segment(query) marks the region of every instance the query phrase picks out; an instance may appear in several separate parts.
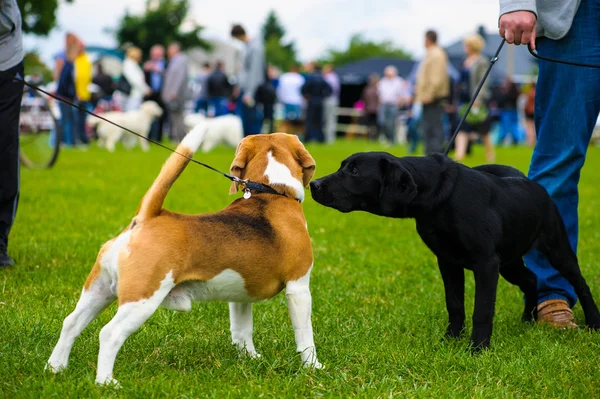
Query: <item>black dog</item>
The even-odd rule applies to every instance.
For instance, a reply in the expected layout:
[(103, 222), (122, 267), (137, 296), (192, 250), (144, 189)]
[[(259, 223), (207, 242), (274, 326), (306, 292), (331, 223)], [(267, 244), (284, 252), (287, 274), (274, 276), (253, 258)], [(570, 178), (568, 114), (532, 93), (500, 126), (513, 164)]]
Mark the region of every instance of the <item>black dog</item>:
[(524, 321), (534, 320), (536, 316), (537, 297), (536, 276), (524, 266), (523, 255), (535, 248), (547, 257), (552, 265), (572, 284), (584, 310), (587, 325), (594, 329), (600, 329), (600, 314), (589, 289), (580, 271), (577, 258), (569, 243), (565, 227), (557, 208), (543, 187), (527, 178), (515, 168), (499, 165), (489, 165), (472, 168), (459, 164), (442, 155), (398, 158), (386, 153), (357, 153), (344, 160), (337, 172), (314, 181), (310, 185), (313, 198), (321, 204), (344, 212), (363, 211), (378, 215), (397, 218), (414, 218), (419, 235), (432, 252), (437, 256), (439, 268), (444, 282), (449, 324), (445, 335), (458, 338), (464, 327), (464, 268), (474, 271), (476, 290), (471, 343), (477, 349), (489, 347), (491, 336), (498, 278), (499, 273), (510, 283), (518, 286), (525, 293)]

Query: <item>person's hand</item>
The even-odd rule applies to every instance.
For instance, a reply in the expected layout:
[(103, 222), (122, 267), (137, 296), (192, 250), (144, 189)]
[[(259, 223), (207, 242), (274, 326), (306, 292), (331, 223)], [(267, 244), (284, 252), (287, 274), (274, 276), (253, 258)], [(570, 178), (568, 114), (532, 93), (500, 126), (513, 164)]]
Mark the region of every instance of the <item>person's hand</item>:
[(155, 71), (154, 64), (152, 61), (146, 61), (143, 66), (144, 71), (153, 72)]
[(429, 97), (425, 96), (427, 97), (423, 97), (420, 99), (420, 103), (423, 105), (427, 105), (432, 103), (433, 101), (433, 99)]
[(531, 48), (535, 50), (535, 45), (537, 21), (536, 15), (529, 11), (515, 11), (501, 16), (499, 24), (499, 30), (500, 36), (504, 38), (510, 44), (514, 44), (518, 45), (523, 44), (530, 44)]

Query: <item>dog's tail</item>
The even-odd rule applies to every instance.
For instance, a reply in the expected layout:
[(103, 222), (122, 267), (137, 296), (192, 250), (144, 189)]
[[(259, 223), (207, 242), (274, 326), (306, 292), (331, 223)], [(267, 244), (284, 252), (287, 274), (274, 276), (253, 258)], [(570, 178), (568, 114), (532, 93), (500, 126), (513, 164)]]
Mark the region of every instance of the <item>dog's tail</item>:
[(197, 150), (201, 144), (206, 133), (206, 126), (201, 124), (190, 131), (184, 138), (176, 149), (177, 153), (173, 153), (167, 160), (163, 166), (158, 176), (142, 200), (135, 219), (138, 223), (159, 215), (162, 209), (163, 203), (169, 190), (188, 164), (190, 159)]

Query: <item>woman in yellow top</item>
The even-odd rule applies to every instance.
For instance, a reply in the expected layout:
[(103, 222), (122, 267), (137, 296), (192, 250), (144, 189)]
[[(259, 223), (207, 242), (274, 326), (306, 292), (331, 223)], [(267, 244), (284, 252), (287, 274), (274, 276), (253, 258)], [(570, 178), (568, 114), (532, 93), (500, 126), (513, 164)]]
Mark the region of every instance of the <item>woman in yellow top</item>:
[[(78, 105), (86, 109), (91, 111), (92, 109), (90, 86), (92, 82), (92, 73), (93, 65), (88, 54), (85, 50), (85, 45), (80, 40), (78, 43), (77, 55), (74, 61), (74, 75), (76, 98)], [(88, 137), (86, 131), (86, 127), (87, 113), (82, 110), (78, 110), (76, 120), (74, 138), (80, 137), (79, 138), (84, 145), (89, 143)]]

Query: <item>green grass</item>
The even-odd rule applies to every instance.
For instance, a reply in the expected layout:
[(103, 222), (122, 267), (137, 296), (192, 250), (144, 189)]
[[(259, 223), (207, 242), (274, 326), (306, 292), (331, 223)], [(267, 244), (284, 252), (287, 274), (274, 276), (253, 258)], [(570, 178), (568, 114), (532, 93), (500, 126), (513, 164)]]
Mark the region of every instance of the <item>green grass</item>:
[[(363, 213), (342, 214), (321, 206), (308, 197), (304, 207), (316, 255), (311, 282), (315, 339), (324, 370), (308, 371), (301, 368), (283, 294), (254, 307), (255, 344), (264, 357), (258, 360), (239, 357), (230, 343), (226, 303), (195, 303), (192, 313), (183, 314), (161, 309), (125, 343), (115, 363), (115, 377), (123, 384), (120, 390), (94, 386), (99, 331), (117, 311), (114, 304), (86, 329), (74, 345), (68, 370), (57, 376), (43, 371), (65, 318), (73, 310), (83, 284), (102, 243), (118, 234), (129, 222), (168, 153), (155, 147), (149, 153), (121, 150), (113, 154), (93, 148), (86, 152), (63, 151), (55, 168), (47, 171), (22, 170), (21, 202), (9, 249), (19, 265), (0, 274), (0, 397), (73, 398), (102, 397), (341, 397), (526, 397), (579, 398), (600, 397), (600, 335), (582, 329), (564, 332), (519, 322), (523, 302), (518, 289), (500, 280), (492, 349), (473, 357), (467, 349), (469, 335), (457, 341), (441, 341), (446, 321), (443, 286), (434, 258), (417, 236), (412, 220), (385, 219)], [(600, 186), (600, 148), (591, 148), (581, 182), (581, 210), (580, 266), (595, 295), (600, 300), (600, 269), (597, 262), (600, 251)], [(191, 164), (167, 196), (166, 208), (178, 212), (199, 213), (219, 210), (231, 201), (228, 181), (214, 173)], [(383, 149), (378, 145), (354, 140), (329, 147), (308, 146), (317, 162), (317, 177), (336, 170), (341, 160), (353, 152)], [(498, 161), (526, 170), (531, 152), (523, 148), (498, 149)], [(220, 148), (210, 154), (196, 157), (225, 171), (232, 160), (233, 150)], [(474, 289), (472, 274), (467, 272), (466, 302), (468, 315), (472, 312)], [(483, 163), (482, 148), (477, 148), (471, 164)], [(583, 324), (583, 315), (578, 305), (574, 315)], [(402, 148), (391, 151), (401, 156)]]

